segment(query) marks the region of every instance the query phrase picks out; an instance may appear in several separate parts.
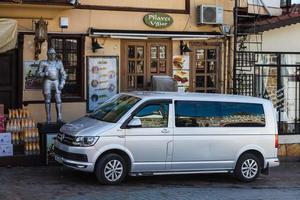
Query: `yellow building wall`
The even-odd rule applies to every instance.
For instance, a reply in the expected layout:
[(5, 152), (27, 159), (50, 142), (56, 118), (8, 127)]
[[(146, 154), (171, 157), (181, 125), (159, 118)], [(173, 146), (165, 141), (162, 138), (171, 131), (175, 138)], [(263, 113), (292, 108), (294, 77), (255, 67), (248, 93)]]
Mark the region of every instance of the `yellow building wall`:
[[(114, 39), (113, 41), (112, 39), (104, 40), (98, 39), (100, 43), (104, 43), (105, 47), (105, 50), (101, 50), (93, 53), (91, 49), (91, 38), (86, 36), (85, 53), (85, 58), (89, 56), (99, 56), (103, 55), (112, 56), (119, 56), (120, 52), (120, 40)], [(73, 102), (75, 103), (64, 102), (62, 107), (63, 119), (67, 121), (71, 121), (76, 119), (86, 114), (86, 102)], [(24, 61), (32, 61), (34, 57), (34, 35), (24, 35), (24, 50), (23, 57)], [(44, 104), (38, 103), (28, 104), (28, 108), (34, 120), (38, 122), (45, 122), (45, 111)], [(41, 90), (27, 90), (23, 89), (23, 101), (43, 101), (43, 95)], [(40, 55), (40, 59), (46, 59), (47, 43), (43, 43), (42, 50), (43, 53)], [(55, 121), (56, 117), (55, 105), (56, 104), (52, 103), (51, 110), (52, 120)], [(84, 80), (85, 85), (84, 88), (86, 88), (86, 75), (85, 73)], [(84, 73), (86, 70), (86, 64), (85, 66)]]
[[(46, 7), (36, 6), (27, 7), (23, 9), (18, 6), (6, 8), (6, 7), (0, 6), (1, 16), (11, 16), (12, 18), (16, 15), (19, 22), (19, 31), (33, 31), (32, 19), (37, 19), (41, 16), (47, 15), (45, 16), (49, 18), (48, 23), (49, 32), (78, 33), (87, 33), (88, 28), (91, 27), (102, 29), (142, 30), (156, 30), (144, 24), (143, 17), (148, 13), (144, 12), (135, 12), (121, 11), (101, 10), (75, 9), (62, 7), (61, 9), (49, 8), (47, 12), (45, 11)], [(224, 23), (231, 25), (233, 24), (233, 18), (232, 14), (233, 4), (234, 1), (230, 0), (196, 0), (194, 1), (190, 1), (190, 14), (178, 14), (168, 13), (173, 18), (174, 22), (171, 26), (161, 30), (172, 31), (196, 31), (207, 32), (215, 31), (219, 32), (219, 27), (210, 25), (196, 25), (196, 9), (197, 5), (219, 5), (224, 7)], [(167, 7), (172, 9), (175, 5), (175, 9), (185, 9), (182, 4), (183, 0), (172, 1), (168, 0), (160, 1), (142, 1), (138, 0), (124, 1), (119, 0), (111, 1), (82, 0), (80, 5), (85, 5), (85, 1), (90, 4), (95, 1), (94, 5), (102, 5), (102, 3), (106, 5), (115, 6), (116, 2), (124, 2), (120, 5), (126, 4), (126, 7), (140, 7), (138, 6), (149, 8), (159, 8), (157, 7), (165, 8), (166, 2), (174, 2), (168, 4)], [(59, 26), (59, 17), (69, 17), (69, 28), (62, 30)], [(137, 6), (133, 2), (152, 2), (146, 4), (136, 3)]]
[[(38, 5), (10, 5), (6, 6), (0, 5), (1, 16), (5, 16), (15, 18), (18, 22), (18, 30), (25, 33), (24, 42), (23, 61), (30, 61), (34, 60), (34, 36), (32, 33), (34, 29), (33, 20), (37, 20), (40, 16), (45, 17), (48, 22), (48, 33), (71, 34), (87, 34), (90, 27), (102, 29), (135, 30), (156, 30), (144, 24), (143, 17), (148, 13), (144, 12), (112, 11), (108, 10), (70, 9), (70, 7), (62, 6), (58, 7)], [(212, 5), (220, 5), (224, 7), (224, 24), (233, 24), (232, 15), (233, 1), (229, 0), (196, 0), (190, 2), (190, 14), (181, 14), (167, 13), (173, 18), (174, 22), (171, 26), (161, 31), (188, 31), (211, 32), (219, 32), (219, 26), (205, 25), (198, 26), (196, 23), (196, 7), (201, 4)], [(81, 0), (81, 5), (121, 6), (128, 7), (168, 9), (185, 10), (185, 0), (169, 0), (154, 0), (150, 1), (142, 0), (105, 0), (101, 1), (91, 0)], [(86, 35), (85, 46), (85, 67), (84, 72), (86, 72), (86, 57), (91, 56), (103, 55), (112, 56), (119, 56), (119, 61), (121, 61), (121, 40), (117, 39), (110, 39), (98, 38), (98, 42), (104, 45), (104, 49), (98, 50), (95, 54), (91, 49), (91, 38)], [(67, 121), (73, 120), (85, 114), (86, 112), (86, 102), (77, 102), (75, 103), (63, 103), (63, 118)], [(33, 117), (37, 122), (41, 122), (45, 121), (45, 113), (44, 104), (40, 103), (28, 104), (28, 107)], [(43, 101), (43, 96), (41, 90), (23, 90), (23, 101)], [(59, 17), (68, 17), (70, 26), (66, 29), (59, 28)], [(180, 55), (179, 45), (179, 41), (172, 41), (173, 51), (173, 55)], [(42, 52), (39, 59), (46, 59), (47, 43), (45, 42), (42, 47)], [(52, 108), (52, 119), (56, 121), (55, 110), (55, 106), (53, 103)], [(86, 73), (84, 77), (86, 83)], [(120, 77), (120, 84), (122, 77)], [(224, 64), (222, 59), (221, 63)], [(86, 84), (84, 87), (86, 89)]]
[(185, 9), (185, 0), (175, 0), (177, 1), (171, 0), (150, 0), (152, 1), (146, 0), (103, 0), (99, 1), (95, 0), (81, 0), (81, 5), (89, 5), (108, 6), (128, 7), (148, 8), (167, 9)]

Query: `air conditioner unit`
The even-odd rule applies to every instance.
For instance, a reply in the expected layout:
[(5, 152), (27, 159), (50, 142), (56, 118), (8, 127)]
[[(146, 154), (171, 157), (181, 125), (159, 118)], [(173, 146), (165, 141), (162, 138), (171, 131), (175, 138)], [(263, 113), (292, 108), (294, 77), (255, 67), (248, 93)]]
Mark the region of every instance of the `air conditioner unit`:
[(197, 6), (197, 23), (198, 25), (205, 24), (223, 24), (223, 19), (224, 11), (223, 7), (214, 5), (201, 5)]

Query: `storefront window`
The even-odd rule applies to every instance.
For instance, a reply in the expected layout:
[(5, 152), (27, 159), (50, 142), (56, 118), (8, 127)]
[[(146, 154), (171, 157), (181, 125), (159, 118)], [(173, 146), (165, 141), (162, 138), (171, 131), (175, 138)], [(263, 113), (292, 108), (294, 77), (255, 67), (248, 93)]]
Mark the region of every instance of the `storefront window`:
[(83, 75), (84, 75), (83, 71), (82, 56), (84, 53), (82, 49), (82, 36), (56, 35), (50, 35), (48, 39), (49, 43), (49, 46), (55, 49), (57, 53), (57, 58), (62, 60), (63, 63), (68, 76), (67, 77), (66, 84), (62, 94), (64, 99), (83, 99)]
[(217, 78), (218, 72), (218, 68), (217, 70), (218, 65), (217, 48), (215, 47), (206, 47), (196, 46), (194, 47), (193, 60), (194, 69), (193, 76), (193, 90), (196, 92), (216, 93), (218, 90)]

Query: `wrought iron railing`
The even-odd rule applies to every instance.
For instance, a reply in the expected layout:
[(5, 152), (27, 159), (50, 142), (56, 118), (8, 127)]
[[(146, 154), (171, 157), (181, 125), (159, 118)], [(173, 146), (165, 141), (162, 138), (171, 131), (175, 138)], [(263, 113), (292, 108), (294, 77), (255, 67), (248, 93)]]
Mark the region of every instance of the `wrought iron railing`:
[(262, 52), (237, 52), (236, 57), (237, 55), (236, 75), (234, 79), (236, 83), (235, 93), (241, 95), (254, 96), (264, 98), (271, 100), (278, 113), (278, 124), (279, 134), (300, 134), (300, 53)]

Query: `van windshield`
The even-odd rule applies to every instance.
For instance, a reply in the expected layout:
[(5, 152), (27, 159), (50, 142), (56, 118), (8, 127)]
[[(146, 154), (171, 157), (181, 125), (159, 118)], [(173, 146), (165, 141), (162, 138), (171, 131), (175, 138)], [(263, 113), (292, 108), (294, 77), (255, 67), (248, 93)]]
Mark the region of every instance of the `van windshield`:
[(113, 123), (115, 123), (126, 113), (138, 102), (141, 100), (140, 98), (133, 96), (123, 94), (119, 94), (100, 105), (100, 106), (93, 114), (89, 115), (88, 116), (88, 117), (96, 119), (102, 121)]

